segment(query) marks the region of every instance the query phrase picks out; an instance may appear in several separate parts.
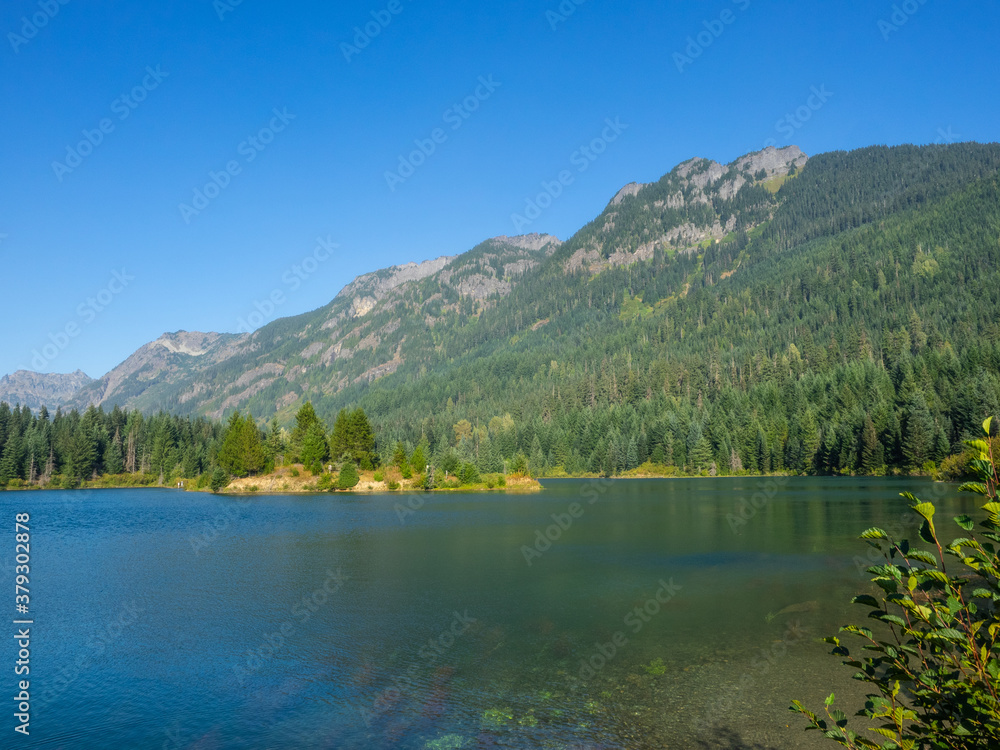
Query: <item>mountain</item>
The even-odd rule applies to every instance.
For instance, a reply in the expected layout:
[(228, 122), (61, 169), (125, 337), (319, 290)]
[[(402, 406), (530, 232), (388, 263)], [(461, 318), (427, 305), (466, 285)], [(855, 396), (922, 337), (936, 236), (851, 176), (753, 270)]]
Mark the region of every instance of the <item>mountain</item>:
[(164, 410), (183, 414), (198, 413), (218, 417), (234, 409), (249, 409), (259, 415), (285, 410), (286, 416), (302, 396), (313, 398), (333, 394), (351, 384), (373, 381), (390, 374), (424, 345), (415, 329), (425, 332), (460, 308), (482, 310), (491, 309), (561, 244), (549, 235), (532, 234), (518, 237), (496, 237), (461, 255), (392, 267), (360, 276), (343, 288), (329, 305), (301, 316), (277, 320), (250, 334), (171, 332), (142, 347), (116, 368), (75, 395), (74, 406), (115, 404), (148, 411)]
[[(176, 332), (146, 345), (101, 379), (79, 392), (73, 402), (75, 406), (114, 404), (150, 411), (161, 409), (182, 414), (200, 413), (219, 418), (232, 409), (247, 409), (260, 417), (276, 411), (286, 421), (302, 398), (319, 399), (359, 383), (370, 383), (393, 373), (406, 364), (427, 366), (440, 346), (434, 330), (461, 327), (496, 308), (524, 280), (531, 277), (563, 243), (549, 235), (532, 234), (518, 237), (495, 237), (460, 255), (393, 267), (360, 276), (345, 287), (327, 307), (297, 317), (278, 320), (251, 334), (234, 335)], [(768, 208), (736, 206), (736, 198), (747, 186), (758, 186), (768, 196), (794, 171), (803, 167), (809, 159), (795, 146), (749, 154), (726, 166), (707, 159), (692, 159), (681, 164), (658, 183), (626, 185), (610, 202), (599, 230), (592, 225), (574, 237), (575, 249), (562, 265), (569, 275), (583, 267), (590, 273), (651, 259), (655, 247), (687, 252), (769, 219)], [(624, 236), (618, 226), (639, 195), (648, 215)]]
[(37, 410), (44, 405), (53, 410), (67, 402), (85, 386), (94, 381), (80, 370), (70, 374), (41, 374), (29, 371), (20, 370), (12, 374), (0, 377), (0, 401), (14, 405), (18, 404)]
[(615, 193), (597, 217), (564, 243), (545, 235), (494, 238), (461, 255), (381, 270), (358, 278), (320, 310), (273, 322), (248, 335), (172, 333), (144, 347), (105, 377), (83, 388), (73, 404), (97, 403), (220, 417), (235, 409), (288, 423), (306, 398), (329, 423), (344, 406), (362, 405), (377, 425), (382, 449), (424, 441), (439, 460), (451, 450), (488, 472), (522, 452), (535, 472), (624, 471), (648, 460), (691, 468), (849, 472), (912, 469), (940, 460), (1000, 407), (1000, 145), (972, 144), (877, 147), (807, 156), (795, 147), (759, 151), (724, 165), (704, 158), (686, 160), (654, 183), (631, 183)]

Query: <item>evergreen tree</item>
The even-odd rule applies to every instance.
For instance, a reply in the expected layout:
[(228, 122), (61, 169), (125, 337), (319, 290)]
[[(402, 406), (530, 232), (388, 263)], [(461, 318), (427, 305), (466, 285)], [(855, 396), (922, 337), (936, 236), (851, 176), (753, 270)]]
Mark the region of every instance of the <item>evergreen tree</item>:
[(360, 479), (357, 469), (353, 461), (349, 460), (343, 464), (337, 480), (337, 488), (345, 490), (353, 488), (359, 483)]
[(329, 445), (321, 425), (318, 421), (310, 424), (302, 441), (301, 455), (303, 464), (316, 475), (323, 471), (323, 465), (330, 456)]
[(284, 432), (280, 427), (276, 417), (271, 421), (267, 437), (265, 443), (265, 455), (272, 466), (274, 466), (282, 464), (288, 447)]
[(307, 400), (299, 409), (296, 415), (296, 424), (291, 434), (290, 441), (292, 450), (297, 458), (301, 458), (301, 451), (303, 442), (308, 431), (313, 424), (319, 424), (325, 435), (326, 427), (319, 419), (311, 402)]
[(73, 435), (67, 465), (67, 475), (72, 479), (79, 480), (89, 478), (95, 469), (95, 464), (97, 457), (97, 443), (86, 422), (80, 421)]
[(392, 460), (393, 465), (401, 468), (407, 462), (405, 445), (399, 441), (397, 441)]
[(693, 468), (697, 471), (708, 469), (713, 460), (712, 448), (708, 439), (702, 434), (697, 441), (691, 454), (691, 461)]
[(20, 436), (15, 436), (7, 440), (0, 457), (0, 486), (5, 485), (13, 479), (20, 478), (20, 444), (21, 440)]
[(330, 451), (334, 460), (339, 461), (345, 456), (349, 455), (351, 450), (351, 414), (345, 407), (339, 411), (335, 420), (334, 427), (330, 439)]
[(903, 453), (908, 469), (920, 469), (924, 463), (932, 459), (935, 435), (936, 431), (933, 421), (925, 400), (922, 394), (918, 393), (911, 397), (907, 410), (906, 426), (903, 443)]
[(866, 413), (862, 435), (861, 458), (861, 468), (864, 473), (870, 475), (874, 473), (880, 468), (879, 455), (881, 452), (881, 447), (875, 427), (870, 415)]
[(230, 418), (218, 457), (218, 463), (228, 473), (239, 478), (259, 473), (263, 468), (266, 460), (260, 432), (250, 415), (244, 418), (237, 411)]
[(115, 475), (124, 473), (124, 461), (123, 448), (120, 433), (116, 431), (105, 452), (103, 464), (105, 473)]
[(230, 479), (225, 470), (217, 466), (213, 471), (211, 478), (210, 487), (213, 492), (218, 492), (225, 488), (229, 483)]
[(420, 474), (426, 473), (427, 467), (427, 450), (428, 448), (426, 439), (422, 439), (416, 447), (410, 459), (409, 463), (413, 470)]
[(362, 408), (358, 407), (351, 413), (349, 421), (349, 449), (353, 459), (363, 470), (372, 470), (377, 462), (377, 452), (374, 431), (366, 414)]

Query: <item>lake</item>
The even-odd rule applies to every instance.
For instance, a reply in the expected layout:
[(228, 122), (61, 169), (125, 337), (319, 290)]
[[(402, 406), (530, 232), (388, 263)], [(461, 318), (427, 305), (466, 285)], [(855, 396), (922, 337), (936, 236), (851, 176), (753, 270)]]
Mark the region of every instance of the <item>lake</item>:
[[(0, 570), (13, 597), (14, 515), (31, 514), (31, 737), (16, 735), (8, 704), (3, 746), (33, 748), (413, 748), (828, 748), (787, 707), (794, 697), (816, 709), (833, 689), (844, 699), (864, 693), (819, 639), (868, 610), (849, 603), (852, 595), (870, 588), (861, 567), (867, 547), (856, 536), (870, 525), (896, 526), (912, 540), (918, 531), (898, 493), (907, 490), (938, 504), (942, 517), (976, 510), (976, 499), (948, 486), (915, 479), (842, 478), (724, 478), (661, 480), (546, 480), (541, 494), (352, 495), (228, 497), (163, 490), (0, 493), (4, 533)], [(14, 697), (16, 646), (8, 635), (1, 650), (4, 696)]]

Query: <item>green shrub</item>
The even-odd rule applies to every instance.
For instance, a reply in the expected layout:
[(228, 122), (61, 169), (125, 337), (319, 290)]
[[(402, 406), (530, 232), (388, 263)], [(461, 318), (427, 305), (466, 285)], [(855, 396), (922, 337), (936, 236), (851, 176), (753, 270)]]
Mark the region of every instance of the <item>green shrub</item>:
[(385, 480), (385, 475), (383, 471), (376, 471), (373, 476), (373, 480), (376, 482), (381, 482)]
[(230, 480), (229, 474), (220, 467), (216, 467), (213, 472), (211, 478), (210, 487), (213, 492), (218, 492), (223, 489), (229, 484)]
[(459, 471), (459, 480), (462, 485), (470, 485), (480, 483), (480, 477), (478, 469), (472, 462), (462, 464)]
[[(974, 519), (966, 515), (954, 518), (964, 535), (942, 547), (934, 521), (935, 506), (904, 492), (915, 513), (923, 519), (919, 537), (934, 548), (930, 551), (917, 549), (904, 540), (897, 542), (880, 528), (870, 528), (860, 536), (882, 552), (886, 563), (867, 569), (882, 592), (878, 598), (866, 593), (855, 597), (853, 602), (869, 608), (873, 626), (846, 625), (840, 631), (861, 639), (864, 655), (853, 655), (837, 636), (824, 639), (834, 645), (833, 653), (856, 670), (855, 678), (875, 688), (856, 715), (868, 718), (869, 730), (883, 739), (874, 742), (850, 730), (845, 712), (833, 708), (834, 694), (826, 699), (823, 719), (794, 700), (790, 710), (804, 714), (810, 726), (847, 748), (974, 750), (1000, 747), (1000, 617), (996, 606), (1000, 599), (1000, 507), (997, 490), (1000, 480), (991, 445), (983, 439), (967, 443), (976, 453), (969, 463), (980, 481), (963, 484), (960, 489), (982, 495), (989, 501), (982, 508), (986, 515), (977, 538)], [(983, 423), (988, 437), (991, 421)]]
[(387, 484), (387, 488), (390, 490), (398, 490), (400, 486), (401, 485), (397, 482), (392, 480), (389, 480)]
[(360, 481), (356, 466), (353, 462), (348, 460), (344, 463), (337, 480), (337, 488), (346, 490), (355, 487)]
[(298, 468), (296, 467), (297, 468), (292, 468), (290, 474), (291, 477), (298, 477), (300, 476), (300, 472)]
[(320, 477), (316, 484), (317, 489), (321, 491), (329, 491), (333, 489), (335, 485), (333, 475), (328, 473), (323, 473)]

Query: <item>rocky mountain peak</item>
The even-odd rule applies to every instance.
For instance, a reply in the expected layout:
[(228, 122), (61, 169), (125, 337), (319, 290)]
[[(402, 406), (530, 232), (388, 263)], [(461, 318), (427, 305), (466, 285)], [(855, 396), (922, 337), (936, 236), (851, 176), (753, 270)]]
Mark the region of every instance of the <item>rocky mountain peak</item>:
[(740, 171), (748, 171), (755, 174), (763, 168), (770, 177), (787, 174), (793, 165), (797, 168), (801, 168), (808, 161), (808, 157), (796, 146), (792, 145), (778, 150), (772, 146), (760, 151), (740, 157), (732, 164)]
[(69, 374), (51, 373), (45, 374), (24, 370), (20, 370), (0, 378), (0, 401), (13, 405), (20, 404), (37, 411), (42, 405), (54, 409), (69, 401), (78, 391), (93, 380), (79, 369)]
[(557, 238), (548, 234), (531, 233), (512, 237), (504, 235), (496, 237), (492, 240), (495, 244), (504, 245), (533, 251), (537, 251), (549, 246), (553, 249), (563, 243)]
[(207, 333), (179, 331), (174, 333), (165, 333), (152, 344), (161, 346), (173, 353), (179, 353), (194, 356), (203, 356), (219, 340), (220, 335), (216, 333)]

